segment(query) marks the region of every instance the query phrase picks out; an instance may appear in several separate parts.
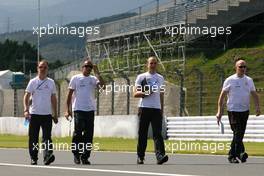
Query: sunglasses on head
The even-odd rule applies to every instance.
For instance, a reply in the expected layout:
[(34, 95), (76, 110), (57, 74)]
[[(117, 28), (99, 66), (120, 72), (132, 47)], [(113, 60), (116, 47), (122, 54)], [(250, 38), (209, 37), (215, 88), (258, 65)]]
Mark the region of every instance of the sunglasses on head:
[(240, 68), (248, 68), (245, 66), (237, 66)]
[(87, 68), (91, 68), (92, 70), (93, 66), (94, 65), (83, 65), (83, 67)]

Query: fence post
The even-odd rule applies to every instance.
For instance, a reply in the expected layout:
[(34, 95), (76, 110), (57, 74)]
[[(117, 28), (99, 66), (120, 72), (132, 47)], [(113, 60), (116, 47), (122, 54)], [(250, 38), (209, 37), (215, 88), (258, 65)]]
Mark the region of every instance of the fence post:
[(194, 68), (193, 71), (196, 72), (198, 81), (199, 81), (198, 94), (198, 109), (199, 113), (198, 111), (199, 116), (202, 116), (203, 114), (203, 73), (198, 68)]
[(179, 115), (182, 116), (183, 116), (185, 107), (185, 93), (183, 89), (184, 87), (184, 77), (182, 73), (176, 68), (176, 73), (175, 71), (176, 75), (180, 78), (180, 111)]
[(199, 110), (199, 116), (202, 116), (203, 114), (203, 73), (199, 70), (197, 69), (199, 84), (199, 93), (198, 91), (199, 99), (199, 106), (198, 104)]
[(130, 113), (130, 83), (131, 85), (130, 80), (127, 76), (127, 80), (126, 78), (127, 82), (127, 91), (126, 89), (127, 93), (127, 115), (131, 114)]
[(184, 85), (184, 78), (182, 74), (180, 76), (180, 83), (181, 81), (180, 86), (180, 91), (181, 89), (180, 94), (180, 116), (183, 116), (184, 111), (185, 107), (185, 93), (183, 89)]
[(96, 94), (97, 102), (97, 112), (96, 113), (98, 117), (100, 113), (100, 92), (97, 88), (97, 96)]
[(112, 94), (111, 107), (111, 114), (114, 115), (114, 98), (115, 94), (114, 89), (114, 83), (115, 85), (114, 80), (111, 80), (112, 90)]
[(123, 72), (119, 72), (118, 74), (123, 78), (125, 79), (127, 83), (126, 87), (126, 91), (127, 95), (126, 94), (127, 100), (127, 106), (126, 111), (127, 109), (127, 115), (131, 114), (130, 113), (130, 87), (131, 83), (129, 78), (128, 75)]
[(221, 87), (222, 87), (225, 79), (225, 72), (222, 66), (221, 66), (217, 64), (214, 65), (216, 72), (220, 78)]

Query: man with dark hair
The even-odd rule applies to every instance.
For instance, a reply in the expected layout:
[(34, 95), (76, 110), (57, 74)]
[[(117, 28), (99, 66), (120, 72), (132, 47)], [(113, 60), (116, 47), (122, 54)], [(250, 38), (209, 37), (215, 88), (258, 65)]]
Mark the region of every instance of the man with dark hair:
[(245, 133), (247, 122), (249, 114), (250, 96), (251, 95), (253, 96), (256, 110), (256, 115), (259, 116), (260, 112), (259, 99), (252, 79), (246, 75), (246, 62), (238, 58), (235, 62), (236, 73), (225, 80), (218, 102), (218, 111), (216, 115), (218, 124), (221, 120), (223, 112), (224, 97), (228, 96), (227, 104), (227, 108), (229, 121), (231, 128), (233, 132), (233, 139), (231, 145), (231, 150), (230, 148), (228, 159), (230, 163), (239, 163), (238, 159), (243, 163), (247, 161), (248, 155), (245, 151), (243, 142), (243, 138)]
[[(93, 65), (92, 60), (86, 60), (82, 66), (82, 74), (79, 74), (72, 77), (69, 84), (69, 90), (67, 98), (66, 107), (65, 117), (68, 119), (72, 114), (72, 109), (74, 112), (74, 132), (72, 140), (72, 145), (76, 146), (72, 148), (72, 152), (74, 156), (74, 164), (80, 164), (81, 162), (86, 165), (90, 165), (89, 159), (92, 147), (94, 130), (94, 113), (96, 109), (94, 91), (96, 87), (104, 88), (105, 86), (104, 80), (102, 78), (96, 65)], [(81, 143), (84, 147), (84, 150), (81, 151), (78, 147)], [(93, 69), (95, 76), (89, 75)], [(72, 99), (73, 98), (73, 104), (71, 108)], [(74, 93), (74, 99), (73, 97)]]
[[(52, 79), (47, 77), (48, 69), (48, 61), (41, 61), (38, 65), (37, 72), (38, 70), (38, 75), (34, 78), (30, 80), (25, 91), (24, 100), (24, 117), (30, 120), (29, 129), (29, 151), (31, 159), (31, 165), (37, 165), (39, 144), (38, 146), (39, 131), (41, 126), (43, 135), (42, 140), (42, 144), (44, 147), (44, 164), (47, 165), (55, 161), (55, 157), (53, 154), (51, 135), (52, 125), (52, 118), (55, 124), (58, 122), (57, 115), (57, 109), (56, 88), (55, 84)], [(53, 117), (52, 114), (52, 109), (53, 111)]]
[(165, 153), (164, 144), (163, 138), (161, 133), (162, 131), (163, 107), (164, 101), (164, 80), (163, 76), (157, 73), (157, 61), (156, 57), (151, 57), (147, 60), (147, 64), (148, 72), (138, 75), (135, 84), (136, 88), (134, 93), (134, 97), (140, 98), (139, 105), (139, 121), (138, 138), (137, 153), (138, 157), (137, 160), (137, 164), (144, 164), (145, 151), (147, 146), (147, 141), (148, 131), (150, 123), (151, 123), (153, 134), (153, 138), (155, 146), (155, 151), (157, 162), (157, 164), (162, 164), (168, 161), (168, 157)]

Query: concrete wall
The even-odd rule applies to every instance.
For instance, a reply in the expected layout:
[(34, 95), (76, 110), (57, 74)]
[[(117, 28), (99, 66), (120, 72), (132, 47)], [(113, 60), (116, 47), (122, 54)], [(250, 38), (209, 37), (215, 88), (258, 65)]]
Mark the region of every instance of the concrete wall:
[[(14, 116), (14, 90), (12, 89), (0, 89), (0, 117), (3, 116)], [(20, 90), (17, 90), (18, 106), (17, 107), (17, 116), (22, 117), (23, 115), (23, 102), (24, 90), (18, 89)]]
[[(138, 117), (134, 115), (124, 116), (117, 115), (115, 116), (96, 116), (94, 124), (94, 137), (112, 137), (133, 138), (137, 138), (138, 126)], [(0, 134), (26, 135), (28, 134), (28, 127), (24, 127), (24, 118), (6, 117), (2, 117), (0, 120)], [(73, 132), (74, 128), (74, 122), (69, 122), (63, 117), (59, 119), (59, 124), (53, 124), (52, 132), (52, 136), (60, 137), (71, 136)], [(164, 118), (163, 129), (163, 136), (166, 137), (166, 126)], [(150, 138), (152, 133), (150, 129), (149, 134)]]

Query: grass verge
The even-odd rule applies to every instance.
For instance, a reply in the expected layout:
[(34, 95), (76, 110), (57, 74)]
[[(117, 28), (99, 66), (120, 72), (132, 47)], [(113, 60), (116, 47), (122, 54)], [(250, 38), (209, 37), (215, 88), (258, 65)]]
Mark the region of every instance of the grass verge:
[[(225, 155), (228, 153), (230, 142), (225, 142), (203, 141), (170, 141), (166, 140), (165, 143), (166, 152), (169, 154), (174, 154), (178, 153), (185, 154), (208, 154)], [(134, 152), (136, 151), (137, 141), (136, 139), (112, 138), (94, 138), (94, 143), (100, 151), (119, 151)], [(28, 137), (26, 136), (2, 135), (0, 136), (0, 148), (27, 148), (28, 144), (27, 145)], [(264, 143), (246, 142), (245, 145), (247, 151), (249, 155), (260, 156), (264, 156)], [(68, 144), (69, 147), (71, 143), (71, 137), (66, 137), (64, 138), (53, 138), (53, 142), (57, 147), (61, 144)], [(147, 152), (154, 152), (154, 147), (153, 140), (149, 139), (148, 141)]]

